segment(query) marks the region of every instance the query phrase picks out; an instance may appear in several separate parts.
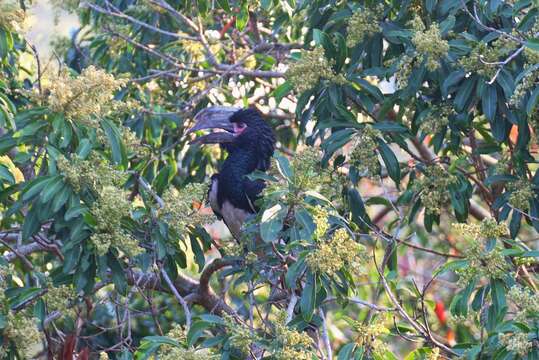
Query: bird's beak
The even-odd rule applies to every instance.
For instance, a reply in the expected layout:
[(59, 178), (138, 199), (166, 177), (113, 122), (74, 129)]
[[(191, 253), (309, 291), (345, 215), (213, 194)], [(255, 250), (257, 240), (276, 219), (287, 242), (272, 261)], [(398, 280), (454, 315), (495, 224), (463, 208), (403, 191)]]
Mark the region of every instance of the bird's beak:
[(219, 129), (225, 131), (214, 132), (198, 137), (191, 142), (193, 144), (209, 144), (228, 143), (234, 141), (235, 138), (233, 125), (229, 119), (240, 108), (221, 106), (215, 106), (204, 109), (195, 115), (194, 119), (196, 124), (186, 132), (189, 134), (199, 130), (204, 130), (209, 129), (214, 130)]

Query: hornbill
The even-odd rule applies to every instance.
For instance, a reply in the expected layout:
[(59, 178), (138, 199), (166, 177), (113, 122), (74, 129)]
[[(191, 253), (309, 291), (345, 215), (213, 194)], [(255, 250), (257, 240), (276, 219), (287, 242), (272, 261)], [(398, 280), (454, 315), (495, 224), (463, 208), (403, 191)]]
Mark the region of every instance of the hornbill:
[(242, 109), (233, 107), (213, 106), (200, 111), (194, 118), (195, 124), (187, 133), (191, 133), (195, 131), (207, 129), (224, 131), (215, 131), (197, 138), (191, 143), (206, 144), (218, 144), (229, 153), (219, 173), (212, 175), (208, 196), (209, 203), (216, 216), (224, 221), (233, 236), (239, 241), (241, 237), (241, 227), (248, 216), (257, 212), (256, 201), (265, 186), (264, 180), (251, 180), (246, 177), (256, 170), (267, 171), (270, 166), (270, 160), (274, 152), (276, 139), (272, 129), (263, 119), (258, 110), (252, 108)]

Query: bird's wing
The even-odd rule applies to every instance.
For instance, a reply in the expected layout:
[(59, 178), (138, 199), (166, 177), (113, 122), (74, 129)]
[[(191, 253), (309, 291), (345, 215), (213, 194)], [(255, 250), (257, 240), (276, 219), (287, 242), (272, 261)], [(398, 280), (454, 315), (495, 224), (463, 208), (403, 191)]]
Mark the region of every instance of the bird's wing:
[(247, 200), (251, 209), (251, 212), (254, 213), (258, 212), (259, 208), (257, 207), (255, 203), (260, 197), (261, 193), (265, 187), (264, 181), (259, 179), (255, 180), (243, 179), (243, 186)]
[(209, 188), (208, 187), (207, 199), (209, 204), (217, 218), (220, 220), (223, 218), (220, 207), (218, 201), (218, 182), (219, 174), (214, 174), (211, 178), (211, 182)]

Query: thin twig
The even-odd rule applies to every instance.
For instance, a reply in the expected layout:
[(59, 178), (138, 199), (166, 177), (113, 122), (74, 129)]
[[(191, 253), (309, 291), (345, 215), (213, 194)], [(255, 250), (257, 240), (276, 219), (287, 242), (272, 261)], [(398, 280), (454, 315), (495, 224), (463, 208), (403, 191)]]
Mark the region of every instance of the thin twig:
[(191, 325), (191, 313), (188, 305), (184, 298), (180, 295), (174, 284), (167, 273), (164, 268), (162, 268), (161, 273), (167, 284), (172, 292), (183, 308), (185, 314), (186, 322), (186, 329), (189, 330)]
[(329, 334), (327, 326), (326, 319), (324, 312), (322, 308), (319, 309), (319, 314), (322, 320), (322, 337), (327, 354), (327, 358), (328, 360), (332, 360), (332, 352), (331, 343), (329, 338)]
[(298, 298), (294, 291), (293, 290), (287, 307), (287, 312), (286, 323), (288, 324), (292, 319), (294, 314), (294, 310), (296, 305), (298, 301)]

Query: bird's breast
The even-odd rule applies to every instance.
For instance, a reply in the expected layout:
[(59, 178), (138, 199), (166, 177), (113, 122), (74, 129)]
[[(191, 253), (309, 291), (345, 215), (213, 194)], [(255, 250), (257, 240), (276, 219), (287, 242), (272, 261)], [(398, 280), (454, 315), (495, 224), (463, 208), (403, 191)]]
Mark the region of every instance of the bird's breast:
[(222, 215), (218, 200), (218, 181), (217, 177), (213, 177), (211, 182), (210, 189), (208, 194), (208, 198), (210, 206), (216, 215), (221, 219)]
[(225, 200), (221, 209), (221, 213), (224, 221), (233, 237), (239, 241), (241, 240), (242, 226), (246, 219), (250, 214), (246, 211), (240, 208), (235, 207), (227, 200)]
[(233, 205), (230, 201), (226, 199), (220, 205), (218, 196), (219, 188), (219, 184), (218, 177), (216, 176), (212, 178), (212, 180), (208, 195), (209, 205), (217, 216), (224, 221), (233, 237), (239, 240), (241, 237), (241, 232), (242, 226), (245, 220), (250, 214), (246, 211)]

